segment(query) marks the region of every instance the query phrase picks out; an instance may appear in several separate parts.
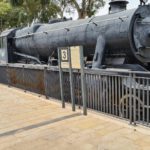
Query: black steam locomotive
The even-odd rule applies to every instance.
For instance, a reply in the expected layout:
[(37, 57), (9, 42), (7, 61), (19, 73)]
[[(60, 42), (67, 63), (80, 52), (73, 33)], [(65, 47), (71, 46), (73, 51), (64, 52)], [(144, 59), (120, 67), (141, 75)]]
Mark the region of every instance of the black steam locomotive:
[(84, 55), (89, 61), (92, 57), (92, 62), (91, 66), (94, 68), (110, 67), (129, 68), (132, 70), (143, 70), (147, 69), (150, 70), (150, 5), (139, 5), (139, 7), (135, 9), (129, 10), (125, 10), (128, 2), (125, 0), (112, 0), (110, 3), (109, 14), (107, 15), (78, 20), (76, 21), (53, 21), (48, 24), (35, 24), (29, 27), (8, 30), (1, 33), (0, 38), (0, 63), (33, 63), (46, 64), (51, 63), (55, 60), (57, 60), (57, 48), (60, 47), (77, 46), (81, 45), (84, 49)]

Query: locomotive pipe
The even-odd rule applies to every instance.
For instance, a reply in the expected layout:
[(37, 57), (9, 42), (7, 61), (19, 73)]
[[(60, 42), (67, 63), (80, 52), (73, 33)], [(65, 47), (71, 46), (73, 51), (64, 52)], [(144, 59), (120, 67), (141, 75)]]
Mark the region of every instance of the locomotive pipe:
[(101, 66), (102, 66), (102, 60), (104, 55), (105, 45), (105, 41), (104, 37), (100, 36), (99, 36), (97, 40), (96, 48), (94, 57), (93, 62), (92, 68), (93, 66), (93, 68), (97, 68)]

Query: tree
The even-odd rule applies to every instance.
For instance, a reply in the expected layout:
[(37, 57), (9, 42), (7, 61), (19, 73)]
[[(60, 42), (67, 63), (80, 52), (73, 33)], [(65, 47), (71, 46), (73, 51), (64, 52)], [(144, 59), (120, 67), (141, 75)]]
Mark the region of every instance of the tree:
[(9, 13), (8, 15), (7, 13), (6, 19), (7, 17), (6, 26), (11, 28), (14, 27), (23, 26), (27, 25), (27, 21), (26, 21), (28, 18), (26, 13), (24, 9), (22, 8), (14, 8), (16, 9), (12, 8)]
[(4, 29), (6, 21), (6, 15), (10, 12), (11, 8), (9, 4), (5, 2), (4, 2), (1, 0), (0, 3), (0, 30), (2, 31)]
[(38, 17), (41, 23), (42, 22), (47, 22), (52, 18), (57, 18), (58, 16), (57, 15), (60, 11), (60, 7), (56, 5), (58, 4), (54, 3), (56, 2), (52, 0), (41, 0), (40, 5), (41, 3), (40, 8), (41, 11), (39, 13)]
[(64, 12), (71, 12), (75, 10), (78, 12), (79, 19), (83, 18), (90, 17), (96, 13), (99, 9), (99, 8), (103, 7), (105, 3), (104, 0), (0, 0), (0, 25), (1, 31), (7, 28), (9, 28), (21, 26), (26, 26), (27, 24), (31, 24), (34, 19), (38, 19), (39, 21), (44, 23), (45, 21), (46, 23), (52, 18), (56, 18), (60, 17), (63, 18), (64, 16)]
[(78, 18), (81, 19), (95, 15), (95, 14), (99, 9), (105, 5), (105, 1), (103, 0), (61, 0), (61, 3), (65, 8), (69, 9), (73, 8), (77, 11), (78, 15)]
[(25, 20), (26, 20), (26, 17), (27, 19), (26, 13), (23, 8), (19, 7), (13, 8), (12, 7), (8, 1), (4, 0), (0, 0), (0, 25), (1, 31), (7, 28), (10, 28), (20, 26), (22, 23), (22, 25), (26, 25), (27, 24)]
[(32, 19), (39, 19), (41, 23), (42, 22), (48, 22), (49, 19), (55, 17), (57, 17), (57, 14), (60, 10), (58, 6), (52, 1), (54, 0), (10, 0), (11, 5), (14, 7), (20, 7), (24, 8), (28, 16), (28, 23), (30, 23), (34, 20)]

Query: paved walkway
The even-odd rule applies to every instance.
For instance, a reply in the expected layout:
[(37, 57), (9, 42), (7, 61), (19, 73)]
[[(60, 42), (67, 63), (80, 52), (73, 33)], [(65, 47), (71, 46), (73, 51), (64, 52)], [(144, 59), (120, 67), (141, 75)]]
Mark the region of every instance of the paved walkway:
[(65, 109), (61, 109), (61, 105), (53, 101), (46, 101), (45, 99), (29, 93), (24, 93), (23, 91), (13, 88), (9, 88), (6, 86), (0, 85), (0, 150), (150, 150), (150, 129), (146, 128), (137, 127), (136, 129), (124, 122), (119, 121), (112, 118), (107, 117), (103, 115), (98, 115), (90, 112), (87, 117), (83, 116), (79, 110), (73, 114), (69, 106)]

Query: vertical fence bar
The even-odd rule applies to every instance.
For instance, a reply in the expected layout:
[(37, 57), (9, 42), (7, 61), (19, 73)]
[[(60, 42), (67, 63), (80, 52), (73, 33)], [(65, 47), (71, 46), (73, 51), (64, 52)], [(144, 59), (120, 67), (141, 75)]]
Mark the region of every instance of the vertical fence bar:
[[(129, 99), (130, 98), (126, 97), (124, 103), (125, 101), (123, 109), (123, 117), (127, 118), (128, 110), (128, 103)], [(128, 86), (128, 78), (126, 78), (126, 84), (125, 91), (125, 95), (128, 95), (129, 91), (127, 90), (129, 89)], [(125, 108), (124, 109), (124, 107), (125, 107)]]
[(94, 79), (92, 73), (91, 76), (91, 85), (92, 97), (92, 109), (94, 109), (94, 86), (93, 88), (94, 84), (93, 86)]
[(111, 77), (109, 75), (109, 113), (112, 114), (112, 110), (111, 107), (112, 107), (111, 100), (112, 102), (111, 89), (112, 85), (111, 84)]
[(99, 79), (99, 75), (97, 75), (97, 95), (98, 93), (97, 98), (97, 106), (98, 104), (97, 109), (99, 112), (100, 108), (100, 92)]
[(109, 113), (109, 109), (108, 98), (108, 76), (106, 76), (106, 113)]
[(147, 125), (149, 125), (149, 95), (150, 97), (149, 92), (149, 79), (147, 79)]
[(97, 75), (95, 75), (95, 96), (94, 105), (94, 109), (97, 110)]
[[(127, 78), (123, 77), (122, 78), (121, 82), (122, 84), (121, 90), (122, 98), (123, 98), (125, 93), (124, 92), (124, 88), (125, 86), (124, 81), (128, 82), (127, 81)], [(122, 111), (121, 116), (122, 117), (124, 117), (124, 101), (126, 100), (122, 99), (122, 104), (121, 102), (122, 105), (120, 107)]]
[(145, 81), (142, 77), (142, 79), (143, 83), (142, 81), (143, 87), (142, 93), (143, 105), (143, 116), (141, 117), (143, 117), (142, 121), (143, 119), (143, 125), (145, 122), (145, 92), (144, 87)]
[[(88, 76), (89, 75), (85, 74), (85, 78), (87, 87), (86, 90), (87, 88), (87, 107), (89, 107), (89, 81)], [(81, 94), (82, 94), (82, 93), (81, 92)]]
[(92, 108), (92, 90), (91, 83), (92, 85), (91, 78), (91, 74), (89, 74), (89, 101), (90, 99), (89, 104), (89, 108)]
[[(138, 103), (138, 121), (142, 120), (141, 119), (141, 105), (139, 101)], [(140, 99), (141, 92), (140, 89), (140, 78), (138, 78), (138, 99)]]
[(114, 116), (114, 79), (112, 75), (112, 113)]
[(115, 76), (115, 114), (117, 117), (118, 111), (118, 107), (117, 109), (118, 105), (117, 103), (118, 95), (118, 91), (117, 80), (117, 76)]
[(103, 74), (102, 83), (102, 88), (103, 102), (103, 112), (106, 112), (106, 103), (105, 90), (106, 88), (105, 87), (106, 83), (105, 85), (105, 78)]
[(131, 125), (133, 120), (132, 117), (133, 116), (132, 109), (132, 75), (133, 74), (129, 73), (130, 81), (129, 95), (130, 98), (129, 99), (129, 113), (130, 119), (129, 117), (130, 121), (130, 123)]
[[(119, 96), (118, 100), (119, 98), (118, 106), (120, 109), (120, 105), (121, 95), (121, 87), (120, 83), (121, 85), (120, 78), (122, 77), (118, 76), (118, 88)], [(121, 115), (120, 114), (120, 110), (118, 116), (119, 114), (119, 118)]]
[[(77, 77), (76, 81), (77, 79), (76, 83), (77, 81), (77, 99), (79, 107), (80, 108), (82, 104), (80, 94), (80, 74), (78, 72)], [(81, 94), (82, 94), (82, 93), (81, 92)]]
[(47, 100), (48, 98), (47, 89), (48, 91), (47, 86), (47, 67), (44, 67), (44, 86), (45, 90), (44, 88), (45, 92), (45, 96)]
[(100, 88), (100, 111), (104, 110), (103, 109), (103, 101), (102, 88), (102, 77), (100, 73), (99, 79), (100, 81), (99, 80)]
[(96, 103), (95, 91), (96, 87), (95, 89), (96, 84), (95, 75), (93, 75), (92, 79), (93, 77), (93, 84), (94, 82), (93, 89), (93, 109), (95, 109), (95, 101)]
[(94, 77), (94, 84), (95, 82), (94, 89), (94, 108), (96, 111), (97, 105), (96, 107), (97, 103), (97, 97), (96, 92), (97, 94), (96, 86), (97, 84), (96, 79), (96, 75), (92, 76)]
[(136, 87), (135, 76), (135, 72), (133, 75), (134, 88), (133, 95), (134, 96), (133, 99), (133, 122), (135, 126), (136, 124)]

